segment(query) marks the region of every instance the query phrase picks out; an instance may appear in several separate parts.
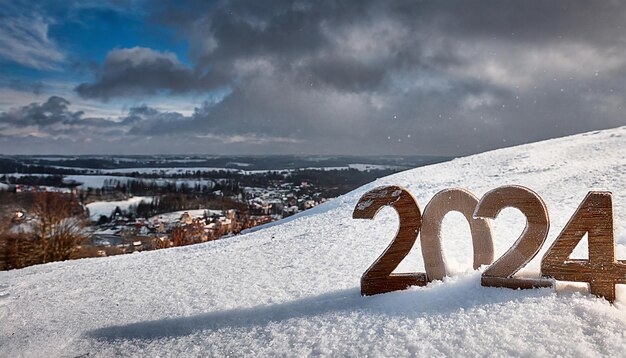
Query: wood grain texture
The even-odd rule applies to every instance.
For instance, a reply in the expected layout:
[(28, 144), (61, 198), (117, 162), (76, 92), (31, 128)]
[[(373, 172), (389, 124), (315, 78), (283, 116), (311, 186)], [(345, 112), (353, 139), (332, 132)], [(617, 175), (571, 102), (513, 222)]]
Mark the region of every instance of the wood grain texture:
[(527, 222), (523, 232), (510, 249), (483, 273), (481, 280), (483, 286), (505, 287), (515, 289), (520, 289), (537, 287), (540, 282), (542, 287), (548, 287), (552, 285), (552, 281), (548, 279), (513, 278), (514, 274), (536, 256), (547, 236), (550, 222), (547, 209), (544, 202), (536, 193), (529, 189), (521, 186), (504, 186), (495, 189), (485, 194), (476, 208), (474, 216), (479, 217), (495, 219), (502, 209), (509, 207), (517, 208), (526, 216)]
[[(541, 265), (542, 275), (560, 280), (585, 282), (589, 283), (589, 289), (592, 294), (604, 297), (612, 303), (615, 299), (615, 284), (626, 284), (626, 262), (615, 260), (614, 228), (613, 223), (612, 194), (608, 192), (589, 192), (574, 214), (544, 256)], [(585, 234), (588, 234), (588, 260), (568, 258)]]
[(361, 280), (361, 295), (371, 295), (405, 289), (414, 285), (423, 286), (427, 284), (426, 274), (417, 272), (413, 273), (392, 273), (410, 251), (416, 241), (421, 225), (421, 212), (415, 198), (404, 188), (397, 186), (386, 186), (373, 189), (362, 196), (353, 211), (353, 218), (360, 219), (373, 219), (382, 207), (389, 206), (393, 207), (399, 215), (400, 222), (399, 227), (394, 239), (386, 249), (363, 274)]
[(494, 258), (494, 250), (491, 225), (488, 219), (482, 218), (474, 218), (473, 214), (479, 201), (477, 197), (467, 190), (460, 188), (449, 188), (436, 193), (425, 208), (422, 220), (421, 237), (420, 241), (426, 274), (429, 281), (440, 280), (449, 275), (445, 261), (445, 255), (442, 248), (441, 223), (446, 214), (452, 211), (459, 212), (464, 215), (470, 226), (473, 248), (473, 268), (477, 269), (482, 265), (488, 265), (492, 263)]
[(522, 289), (545, 288), (553, 287), (554, 284), (552, 280), (548, 280), (543, 278), (529, 278), (507, 277), (505, 278), (501, 277), (485, 276), (481, 276), (481, 285), (487, 287), (502, 287), (516, 289)]

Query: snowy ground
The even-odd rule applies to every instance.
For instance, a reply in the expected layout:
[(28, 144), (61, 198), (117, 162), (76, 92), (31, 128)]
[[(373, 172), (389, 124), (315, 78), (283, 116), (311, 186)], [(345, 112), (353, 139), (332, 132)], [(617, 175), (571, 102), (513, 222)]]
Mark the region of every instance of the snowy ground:
[[(480, 272), (471, 270), (472, 255), (468, 226), (459, 213), (448, 214), (443, 223), (446, 259), (458, 275), (423, 287), (365, 298), (359, 295), (359, 277), (388, 244), (397, 229), (397, 218), (391, 209), (384, 209), (374, 221), (351, 219), (354, 204), (365, 191), (385, 183), (406, 186), (416, 196), (422, 209), (437, 191), (454, 186), (465, 187), (479, 196), (503, 184), (527, 185), (541, 195), (549, 208), (552, 225), (545, 247), (528, 266), (527, 272), (538, 272), (540, 258), (589, 190), (613, 190), (618, 259), (626, 256), (626, 127), (499, 150), (396, 174), (377, 181), (299, 215), (245, 235), (198, 245), (131, 255), (48, 264), (0, 274), (0, 356), (164, 356), (294, 356), (311, 355), (334, 356), (623, 356), (626, 349), (626, 288), (619, 286), (616, 305), (588, 295), (583, 285), (560, 283), (557, 289), (516, 290), (480, 287)], [(516, 209), (505, 209), (494, 222), (496, 255), (500, 256), (521, 233), (525, 221)], [(418, 244), (397, 271), (424, 271)]]

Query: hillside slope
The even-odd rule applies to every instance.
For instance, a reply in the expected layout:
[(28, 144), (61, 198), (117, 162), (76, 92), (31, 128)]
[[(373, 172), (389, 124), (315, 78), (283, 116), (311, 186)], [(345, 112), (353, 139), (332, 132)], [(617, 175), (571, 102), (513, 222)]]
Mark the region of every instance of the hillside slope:
[[(622, 356), (626, 348), (626, 287), (618, 286), (618, 301), (613, 305), (587, 294), (584, 285), (560, 283), (556, 289), (514, 290), (480, 287), (480, 272), (471, 270), (472, 253), (468, 225), (459, 213), (451, 213), (444, 219), (444, 251), (449, 264), (457, 273), (454, 277), (418, 288), (365, 298), (359, 295), (359, 277), (389, 243), (399, 222), (392, 209), (384, 209), (374, 221), (351, 219), (353, 207), (364, 192), (379, 185), (392, 184), (405, 186), (415, 195), (422, 209), (437, 191), (456, 186), (467, 188), (478, 196), (503, 184), (525, 185), (540, 194), (549, 208), (552, 226), (544, 249), (527, 267), (528, 272), (538, 272), (540, 259), (589, 190), (612, 190), (614, 197), (617, 258), (626, 258), (626, 126), (499, 150), (403, 172), (381, 179), (288, 221), (234, 238), (193, 246), (131, 255), (48, 264), (0, 274), (0, 356), (143, 356), (304, 355), (393, 356), (397, 355), (500, 356)], [(505, 209), (494, 222), (496, 257), (505, 252), (523, 229), (525, 219), (516, 209)], [(397, 271), (424, 271), (418, 243)], [(576, 254), (583, 255), (586, 248), (580, 247)]]

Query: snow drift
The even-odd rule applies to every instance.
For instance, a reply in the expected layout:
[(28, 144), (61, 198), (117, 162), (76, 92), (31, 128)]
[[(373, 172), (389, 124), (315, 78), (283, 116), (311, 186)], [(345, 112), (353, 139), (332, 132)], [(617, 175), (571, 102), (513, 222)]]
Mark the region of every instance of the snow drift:
[[(391, 241), (399, 220), (392, 209), (386, 208), (373, 220), (352, 220), (353, 207), (363, 193), (377, 186), (391, 184), (405, 186), (415, 195), (422, 209), (436, 192), (449, 187), (464, 187), (480, 197), (489, 190), (505, 184), (525, 185), (540, 194), (548, 206), (552, 226), (544, 248), (525, 270), (538, 273), (540, 259), (590, 189), (613, 191), (617, 258), (626, 259), (626, 127), (573, 136), (489, 152), (399, 173), (379, 180), (296, 217), (238, 237), (192, 246), (123, 256), (55, 263), (0, 273), (0, 356), (172, 356), (180, 354), (187, 356), (299, 356), (303, 355), (376, 356), (440, 355), (453, 356), (621, 356), (626, 348), (626, 288), (619, 286), (615, 305), (589, 295), (584, 284), (559, 283), (556, 289), (515, 290), (480, 287), (480, 271), (472, 271), (472, 250), (468, 224), (459, 213), (449, 213), (443, 223), (443, 245), (447, 262), (456, 274), (442, 282), (368, 298), (359, 296), (359, 277)], [(524, 227), (524, 217), (515, 209), (505, 209), (493, 223), (496, 258), (506, 251)], [(419, 241), (397, 271), (423, 271)], [(587, 249), (581, 244), (574, 253), (583, 258)]]

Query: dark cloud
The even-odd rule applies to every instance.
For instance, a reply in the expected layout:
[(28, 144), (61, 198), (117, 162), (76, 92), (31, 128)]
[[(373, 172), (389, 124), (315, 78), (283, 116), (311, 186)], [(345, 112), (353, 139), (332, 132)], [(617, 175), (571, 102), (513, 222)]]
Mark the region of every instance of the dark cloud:
[(186, 117), (179, 113), (175, 112), (162, 112), (150, 107), (146, 105), (140, 105), (142, 106), (134, 107), (130, 108), (127, 115), (122, 119), (121, 124), (128, 124), (136, 126), (140, 125), (140, 123), (154, 123), (162, 121), (171, 122), (175, 122), (187, 119)]
[[(51, 140), (90, 141), (94, 138), (100, 138), (115, 135), (124, 135), (125, 131), (121, 123), (105, 118), (99, 118), (85, 117), (83, 111), (72, 111), (70, 102), (63, 98), (57, 96), (53, 96), (43, 103), (34, 103), (5, 112), (0, 113), (0, 136), (5, 137), (4, 142), (16, 141), (21, 144), (26, 138), (36, 138), (40, 141)], [(33, 150), (29, 146), (26, 150)], [(17, 149), (11, 146), (13, 151)]]
[[(143, 152), (182, 151), (236, 153), (464, 154), (583, 131), (626, 124), (624, 117), (626, 62), (626, 6), (620, 2), (558, 1), (372, 1), (215, 1), (152, 1), (147, 11), (153, 21), (177, 30), (176, 36), (188, 43), (190, 64), (183, 63), (172, 53), (139, 47), (113, 50), (94, 72), (94, 79), (75, 88), (82, 97), (103, 100), (130, 98), (147, 99), (155, 95), (192, 96), (208, 100), (188, 115), (137, 105), (119, 118), (93, 123), (116, 123), (106, 130), (133, 143), (116, 145)], [(33, 125), (43, 126), (51, 118), (45, 117)], [(94, 139), (103, 132), (94, 129), (91, 135)]]
[(110, 51), (101, 68), (97, 70), (97, 81), (90, 84), (86, 83), (79, 85), (75, 90), (83, 97), (107, 100), (113, 97), (121, 97), (141, 95), (153, 95), (165, 90), (176, 93), (203, 89), (204, 85), (202, 76), (181, 63), (173, 53), (161, 52), (146, 48), (136, 47), (128, 49), (118, 49)]
[(83, 113), (79, 111), (77, 112), (72, 112), (68, 110), (69, 102), (63, 98), (56, 96), (52, 96), (45, 102), (40, 104), (34, 103), (17, 109), (13, 111), (0, 113), (0, 123), (13, 125), (17, 127), (34, 126), (44, 127), (59, 123), (64, 123), (69, 124), (74, 123), (82, 117)]

